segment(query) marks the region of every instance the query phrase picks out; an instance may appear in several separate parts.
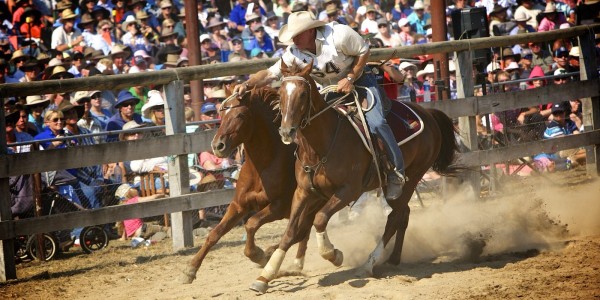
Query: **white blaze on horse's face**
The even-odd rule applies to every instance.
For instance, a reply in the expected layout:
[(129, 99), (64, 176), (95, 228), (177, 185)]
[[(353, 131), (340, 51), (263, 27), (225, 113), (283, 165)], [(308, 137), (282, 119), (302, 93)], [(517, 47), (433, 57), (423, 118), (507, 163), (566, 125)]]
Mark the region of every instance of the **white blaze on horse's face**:
[(286, 82), (285, 90), (286, 90), (288, 102), (286, 107), (286, 111), (285, 114), (283, 114), (284, 119), (282, 121), (287, 123), (287, 119), (290, 114), (289, 113), (290, 106), (289, 99), (291, 99), (291, 97), (293, 93), (297, 87), (295, 83), (293, 82)]

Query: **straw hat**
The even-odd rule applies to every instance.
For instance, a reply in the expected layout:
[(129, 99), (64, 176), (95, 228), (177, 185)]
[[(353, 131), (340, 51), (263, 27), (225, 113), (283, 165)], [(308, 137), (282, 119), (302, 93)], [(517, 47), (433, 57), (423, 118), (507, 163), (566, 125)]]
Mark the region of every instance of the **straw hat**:
[(414, 6), (412, 8), (413, 10), (417, 10), (424, 9), (425, 7), (424, 2), (420, 0), (416, 0), (418, 1), (415, 1)]
[(48, 54), (41, 52), (36, 56), (38, 63), (38, 64), (42, 66), (50, 61), (50, 56)]
[(118, 45), (113, 46), (110, 56), (113, 58), (117, 56), (121, 56), (125, 58), (129, 57), (131, 54), (130, 48), (126, 46), (117, 44)]
[(131, 189), (131, 186), (129, 184), (125, 183), (124, 183), (120, 185), (115, 192), (115, 197), (117, 197), (119, 199), (125, 198), (125, 197), (130, 189)]
[(67, 9), (71, 8), (71, 2), (69, 1), (61, 1), (56, 4), (56, 8), (54, 8), (58, 11), (63, 11)]
[(67, 71), (63, 66), (59, 65), (60, 66), (55, 66), (52, 71), (52, 73), (49, 79), (58, 79), (61, 77), (72, 78), (75, 76)]
[(66, 8), (68, 9), (63, 10), (61, 17), (61, 21), (67, 20), (70, 19), (75, 19), (78, 15), (73, 12), (70, 8)]
[(143, 105), (141, 109), (144, 118), (149, 119), (150, 117), (151, 108), (157, 106), (159, 106), (164, 107), (165, 103), (161, 93), (156, 90), (152, 90), (148, 92), (148, 102)]
[(509, 63), (509, 65), (503, 70), (507, 71), (511, 71), (520, 69), (519, 65), (517, 64), (519, 63), (512, 61), (514, 62)]
[(210, 94), (210, 98), (209, 96), (208, 99), (223, 99), (227, 98), (227, 96), (225, 90), (221, 88), (220, 88), (216, 90), (212, 90)]
[(248, 22), (251, 20), (258, 19), (260, 19), (260, 16), (255, 13), (252, 13), (245, 16), (245, 21)]
[(322, 21), (315, 20), (314, 16), (310, 12), (306, 11), (300, 11), (291, 14), (288, 19), (288, 23), (283, 26), (280, 30), (279, 35), (279, 40), (284, 43), (292, 40), (296, 36), (301, 33), (307, 30), (324, 26), (326, 23)]
[(135, 14), (136, 19), (141, 20), (149, 18), (149, 15), (143, 10), (139, 11)]
[[(127, 130), (139, 128), (146, 127), (146, 124), (140, 124), (138, 123), (134, 120), (128, 122), (123, 125), (122, 130)], [(120, 133), (119, 136), (119, 140), (124, 140), (125, 133)]]
[(515, 21), (520, 22), (525, 22), (530, 20), (531, 18), (531, 16), (529, 16), (522, 10), (518, 10), (515, 12), (514, 19)]
[(63, 101), (59, 106), (59, 110), (65, 114), (69, 111), (75, 109), (75, 110), (77, 114), (77, 118), (80, 119), (83, 115), (85, 110), (84, 106), (80, 105), (74, 105), (69, 102)]
[(169, 8), (173, 6), (172, 5), (170, 1), (168, 0), (164, 0), (160, 2), (160, 7), (161, 9), (165, 8)]
[(30, 57), (24, 53), (21, 49), (14, 51), (9, 63), (13, 63), (14, 60), (21, 58), (25, 58)]
[(418, 80), (421, 81), (422, 81), (424, 76), (428, 74), (433, 74), (434, 72), (434, 68), (433, 64), (429, 63), (431, 64), (427, 64), (425, 68), (422, 70), (418, 71), (416, 75)]
[(71, 97), (71, 104), (76, 105), (80, 105), (82, 101), (83, 102), (91, 99), (91, 96), (88, 91), (78, 91), (74, 93), (73, 93)]
[(576, 57), (580, 57), (580, 48), (578, 46), (574, 46), (574, 48), (573, 46), (569, 52), (569, 56)]
[(163, 65), (167, 66), (176, 67), (177, 65), (178, 59), (179, 61), (180, 55), (178, 54), (168, 54), (166, 60)]
[(498, 4), (494, 4), (493, 10), (487, 15), (497, 14), (503, 12), (507, 10), (507, 8), (502, 6)]
[(166, 29), (163, 29), (159, 38), (159, 41), (164, 41), (169, 38), (174, 37), (175, 37), (179, 34), (173, 30), (164, 28)]
[(399, 70), (403, 70), (412, 69), (415, 71), (417, 71), (417, 66), (409, 62), (401, 62), (398, 68)]
[(82, 15), (81, 19), (78, 24), (77, 26), (81, 29), (82, 29), (86, 26), (85, 25), (94, 23), (94, 19), (88, 14), (86, 13)]
[(26, 106), (35, 106), (35, 105), (44, 103), (45, 104), (49, 104), (50, 100), (48, 99), (44, 99), (39, 95), (33, 95), (31, 96), (27, 96), (26, 99)]
[(226, 23), (219, 20), (215, 17), (213, 17), (209, 22), (206, 27), (208, 29), (212, 28), (213, 27), (220, 26), (226, 24)]
[(204, 34), (200, 35), (199, 40), (201, 44), (204, 40), (210, 40), (212, 41), (211, 37), (207, 34)]

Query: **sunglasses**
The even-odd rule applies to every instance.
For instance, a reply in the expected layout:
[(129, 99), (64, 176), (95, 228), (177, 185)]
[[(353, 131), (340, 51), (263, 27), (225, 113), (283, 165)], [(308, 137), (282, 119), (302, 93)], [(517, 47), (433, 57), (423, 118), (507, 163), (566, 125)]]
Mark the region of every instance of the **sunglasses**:
[(110, 27), (101, 28), (103, 29), (101, 30), (106, 32), (111, 30), (111, 28)]
[(120, 107), (131, 107), (129, 106), (134, 107), (135, 105), (135, 103), (133, 102), (127, 102), (122, 104), (121, 103)]
[(65, 120), (65, 118), (54, 118), (50, 120), (55, 123), (61, 122), (64, 122)]
[(568, 55), (566, 54), (562, 54), (555, 57), (560, 58), (564, 59), (568, 58)]
[(379, 27), (377, 28), (384, 28), (388, 26), (385, 24), (381, 24), (377, 26)]
[(231, 43), (234, 45), (238, 45), (242, 44), (242, 42), (238, 40), (236, 40)]
[(154, 111), (164, 111), (164, 107), (162, 106), (155, 106), (157, 107), (152, 107), (151, 110)]

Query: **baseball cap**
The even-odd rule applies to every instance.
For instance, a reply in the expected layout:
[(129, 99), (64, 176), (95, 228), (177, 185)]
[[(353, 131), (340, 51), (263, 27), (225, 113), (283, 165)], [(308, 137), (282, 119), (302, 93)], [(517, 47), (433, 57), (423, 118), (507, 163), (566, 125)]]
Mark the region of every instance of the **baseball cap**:
[(555, 70), (553, 75), (557, 76), (558, 75), (566, 74), (568, 72), (563, 68), (559, 68)]
[(205, 102), (201, 107), (201, 113), (204, 114), (211, 112), (215, 112), (217, 111), (216, 106), (214, 103), (209, 102)]
[(569, 55), (569, 51), (568, 49), (564, 47), (561, 47), (556, 50), (555, 49), (554, 56), (557, 57), (563, 56), (567, 56)]
[(560, 103), (557, 103), (552, 105), (551, 112), (553, 114), (559, 112), (565, 112), (565, 110), (564, 106)]
[(146, 61), (143, 56), (136, 56), (135, 55), (134, 60), (135, 65), (139, 65), (145, 63), (146, 63)]

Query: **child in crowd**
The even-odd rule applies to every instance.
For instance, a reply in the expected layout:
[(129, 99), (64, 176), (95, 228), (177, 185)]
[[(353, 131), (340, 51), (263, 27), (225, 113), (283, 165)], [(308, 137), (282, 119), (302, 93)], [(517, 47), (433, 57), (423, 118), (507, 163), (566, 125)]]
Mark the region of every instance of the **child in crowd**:
[[(162, 239), (164, 235), (160, 238), (156, 238), (160, 235), (154, 236), (160, 232), (170, 235), (170, 228), (162, 226), (144, 223), (143, 219), (137, 218), (135, 219), (130, 219), (119, 222), (117, 224), (119, 231), (123, 231), (121, 235), (121, 240), (138, 238), (136, 241), (141, 241), (139, 238), (144, 239), (149, 239), (155, 241)], [(145, 197), (140, 197), (137, 190), (128, 184), (122, 184), (117, 189), (115, 195), (121, 202), (121, 204), (131, 204), (149, 201), (165, 197), (165, 194), (157, 194)]]

